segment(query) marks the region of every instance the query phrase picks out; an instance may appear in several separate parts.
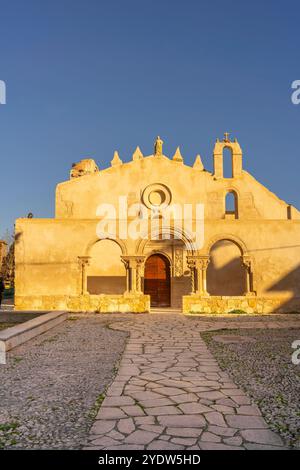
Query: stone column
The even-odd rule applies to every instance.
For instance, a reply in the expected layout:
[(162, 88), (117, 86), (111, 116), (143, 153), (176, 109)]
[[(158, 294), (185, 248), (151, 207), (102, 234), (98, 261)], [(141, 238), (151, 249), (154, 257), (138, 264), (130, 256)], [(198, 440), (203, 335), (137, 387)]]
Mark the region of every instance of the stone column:
[(86, 268), (89, 264), (90, 258), (89, 256), (79, 256), (78, 258), (80, 269), (80, 277), (81, 275), (80, 284), (80, 295), (84, 295), (87, 294), (87, 283)]
[(208, 256), (204, 257), (202, 257), (202, 278), (203, 294), (207, 296), (209, 295), (207, 291), (207, 270), (210, 260)]
[(187, 264), (190, 270), (191, 274), (191, 294), (195, 294), (196, 293), (195, 282), (195, 262), (191, 257), (187, 257)]
[(255, 293), (253, 289), (252, 276), (253, 275), (252, 270), (252, 261), (249, 255), (244, 255), (241, 257), (242, 263), (246, 270), (246, 291), (244, 295), (248, 296), (252, 296), (256, 294)]
[(130, 277), (130, 273), (129, 262), (125, 257), (121, 256), (121, 260), (123, 263), (125, 267), (126, 273), (126, 287), (125, 294), (129, 293), (130, 289), (130, 283), (131, 285)]
[(205, 296), (210, 295), (207, 293), (206, 280), (206, 273), (207, 267), (209, 263), (209, 256), (189, 256), (187, 260), (188, 265), (191, 269), (192, 289), (192, 293), (198, 295)]
[(126, 293), (142, 293), (141, 284), (141, 278), (144, 259), (144, 256), (135, 256), (122, 256), (121, 258), (125, 266), (126, 270)]

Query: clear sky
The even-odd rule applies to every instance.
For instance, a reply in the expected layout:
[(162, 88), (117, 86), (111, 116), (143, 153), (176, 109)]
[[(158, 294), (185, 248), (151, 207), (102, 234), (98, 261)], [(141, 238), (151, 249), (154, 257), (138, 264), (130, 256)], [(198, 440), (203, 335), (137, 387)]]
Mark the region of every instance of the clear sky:
[(300, 208), (299, 172), (300, 107), (291, 103), (291, 83), (300, 77), (299, 63), (300, 5), (298, 1), (178, 0), (0, 0), (0, 79), (7, 83), (7, 105), (0, 105), (0, 150), (1, 168), (0, 236), (13, 225), (15, 218), (25, 216), (31, 211), (35, 217), (52, 217), (54, 213), (54, 191), (57, 183), (68, 179), (71, 164), (83, 158), (93, 157), (101, 168), (107, 167), (116, 148), (124, 162), (130, 160), (135, 147), (139, 144), (144, 154), (152, 153), (154, 139), (159, 134), (164, 140), (164, 153), (171, 156), (179, 144), (186, 163), (192, 164), (196, 154), (200, 153), (207, 169), (212, 170), (212, 150), (216, 137), (222, 138), (225, 130), (238, 138), (244, 154), (244, 167), (281, 198)]

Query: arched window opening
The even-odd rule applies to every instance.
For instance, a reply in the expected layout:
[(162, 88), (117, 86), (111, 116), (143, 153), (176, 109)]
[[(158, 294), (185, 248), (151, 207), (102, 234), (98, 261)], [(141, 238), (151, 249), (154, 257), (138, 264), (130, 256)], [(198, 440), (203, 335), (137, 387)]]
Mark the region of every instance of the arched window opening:
[(223, 152), (223, 177), (226, 178), (232, 178), (233, 176), (233, 164), (232, 153), (232, 149), (227, 147), (224, 147)]
[(226, 194), (225, 199), (225, 216), (226, 216), (237, 219), (238, 217), (238, 200), (237, 195), (235, 191), (230, 191)]

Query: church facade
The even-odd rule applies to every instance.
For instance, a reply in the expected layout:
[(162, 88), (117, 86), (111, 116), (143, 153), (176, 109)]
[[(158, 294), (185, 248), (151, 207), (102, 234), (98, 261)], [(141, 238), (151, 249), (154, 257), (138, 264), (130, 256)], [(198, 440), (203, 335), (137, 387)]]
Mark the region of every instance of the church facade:
[[(129, 162), (123, 163), (116, 151), (109, 168), (99, 169), (94, 160), (86, 159), (72, 165), (70, 180), (57, 185), (55, 215), (53, 219), (22, 218), (16, 221), (15, 262), (15, 310), (56, 310), (110, 312), (146, 312), (153, 308), (181, 309), (185, 313), (255, 312), (260, 313), (300, 311), (300, 211), (279, 198), (262, 185), (243, 168), (242, 150), (237, 140), (232, 141), (226, 133), (223, 140), (217, 139), (213, 152), (213, 172), (206, 171), (198, 154), (192, 167), (185, 164), (179, 148), (171, 159), (163, 154), (163, 141), (158, 137), (155, 143), (153, 154), (145, 157), (138, 146)], [(224, 152), (230, 152), (231, 174), (224, 175)]]

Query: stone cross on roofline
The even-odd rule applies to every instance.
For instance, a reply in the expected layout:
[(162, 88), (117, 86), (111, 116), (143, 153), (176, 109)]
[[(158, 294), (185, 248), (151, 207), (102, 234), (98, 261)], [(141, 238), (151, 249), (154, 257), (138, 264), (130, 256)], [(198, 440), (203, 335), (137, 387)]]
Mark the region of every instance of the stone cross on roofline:
[(231, 134), (227, 132), (224, 133), (224, 137), (223, 141), (226, 142), (230, 142), (229, 135)]

